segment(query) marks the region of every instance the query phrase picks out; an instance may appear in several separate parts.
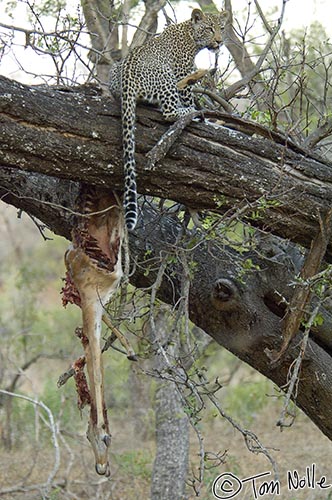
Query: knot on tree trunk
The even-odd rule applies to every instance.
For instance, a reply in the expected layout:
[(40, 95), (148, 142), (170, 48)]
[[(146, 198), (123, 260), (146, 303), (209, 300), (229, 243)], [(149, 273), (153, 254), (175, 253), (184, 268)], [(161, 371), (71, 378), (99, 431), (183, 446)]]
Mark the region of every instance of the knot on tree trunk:
[(211, 292), (211, 302), (215, 308), (221, 311), (233, 311), (239, 308), (240, 302), (240, 293), (236, 283), (228, 278), (220, 278), (214, 282)]

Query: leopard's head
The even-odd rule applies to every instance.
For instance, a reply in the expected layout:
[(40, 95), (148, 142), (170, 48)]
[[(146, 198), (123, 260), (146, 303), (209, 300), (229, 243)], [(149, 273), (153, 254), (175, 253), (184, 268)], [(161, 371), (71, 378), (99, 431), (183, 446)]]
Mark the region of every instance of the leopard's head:
[(217, 14), (205, 14), (199, 9), (194, 9), (191, 16), (191, 20), (193, 28), (193, 34), (196, 44), (199, 49), (206, 48), (213, 51), (217, 51), (223, 42), (223, 32), (227, 21), (229, 17), (229, 11), (223, 11)]

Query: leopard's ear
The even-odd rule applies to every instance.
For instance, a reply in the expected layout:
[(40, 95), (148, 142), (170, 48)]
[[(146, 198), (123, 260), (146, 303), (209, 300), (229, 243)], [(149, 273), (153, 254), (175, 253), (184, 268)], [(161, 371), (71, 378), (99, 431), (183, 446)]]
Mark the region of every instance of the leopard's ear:
[(230, 18), (230, 12), (226, 10), (224, 10), (220, 12), (220, 21), (222, 26), (224, 27), (229, 20)]
[(199, 9), (193, 9), (191, 16), (191, 21), (192, 19), (193, 23), (196, 23), (202, 20), (203, 20), (204, 16), (203, 12)]

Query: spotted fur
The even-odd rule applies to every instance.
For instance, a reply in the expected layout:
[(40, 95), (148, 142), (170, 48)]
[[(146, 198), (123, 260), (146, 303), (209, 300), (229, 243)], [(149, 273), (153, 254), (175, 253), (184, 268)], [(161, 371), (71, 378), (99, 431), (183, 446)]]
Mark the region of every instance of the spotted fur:
[(115, 97), (121, 98), (122, 114), (123, 150), (125, 182), (124, 206), (127, 229), (133, 230), (137, 221), (137, 199), (135, 157), (135, 131), (136, 101), (142, 100), (158, 104), (166, 120), (172, 121), (191, 112), (195, 109), (192, 91), (189, 86), (182, 90), (177, 89), (177, 82), (184, 78), (194, 71), (195, 67), (194, 60), (199, 51), (205, 48), (216, 52), (222, 43), (223, 31), (228, 15), (226, 11), (216, 14), (204, 14), (200, 9), (193, 9), (190, 20), (177, 24), (170, 25), (158, 36), (149, 39), (147, 43), (135, 49), (123, 60), (114, 64), (111, 69), (110, 78), (110, 90)]

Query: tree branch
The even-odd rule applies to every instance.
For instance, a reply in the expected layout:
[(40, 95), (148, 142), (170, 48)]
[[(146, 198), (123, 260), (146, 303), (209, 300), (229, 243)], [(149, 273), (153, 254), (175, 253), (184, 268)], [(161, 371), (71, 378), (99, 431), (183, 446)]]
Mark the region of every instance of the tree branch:
[[(218, 114), (212, 123), (191, 123), (154, 170), (149, 169), (145, 157), (169, 127), (159, 112), (148, 108), (138, 108), (136, 140), (138, 187), (140, 193), (174, 200), (195, 210), (210, 209), (220, 213), (234, 211), (246, 201), (248, 208), (246, 215), (256, 225), (309, 247), (313, 237), (320, 229), (316, 214), (322, 213), (332, 201), (332, 177), (330, 165), (313, 154), (297, 146), (288, 139), (261, 126), (226, 114)], [(77, 181), (119, 190), (123, 189), (122, 148), (119, 106), (101, 96), (92, 88), (85, 89), (85, 95), (78, 91), (66, 92), (44, 88), (31, 88), (0, 77), (0, 196), (5, 201), (21, 207), (36, 217), (44, 217), (55, 232), (67, 235), (67, 222), (71, 216), (67, 199), (77, 194)], [(50, 206), (50, 193), (55, 190), (59, 192), (59, 203), (62, 207), (54, 220), (54, 207)], [(251, 207), (265, 201), (269, 202), (265, 205), (263, 217), (251, 217)], [(41, 197), (38, 173), (48, 176), (42, 179), (47, 186)], [(32, 199), (35, 195), (40, 201), (35, 209)], [(327, 256), (331, 258), (332, 246), (329, 242)], [(63, 185), (64, 178), (71, 183)]]
[[(211, 208), (225, 214), (223, 222), (227, 223), (227, 217), (236, 217), (238, 207), (242, 207), (241, 217), (253, 217), (261, 203), (257, 224), (310, 246), (313, 237), (319, 230), (317, 211), (323, 212), (332, 202), (332, 178), (330, 165), (263, 128), (223, 114), (223, 126), (216, 123), (193, 123), (184, 132), (153, 172), (146, 170), (146, 154), (170, 125), (164, 123), (160, 114), (150, 108), (139, 108), (136, 134), (139, 192), (175, 200), (196, 209)], [(0, 82), (0, 149), (2, 164), (0, 171), (0, 195), (3, 200), (37, 217), (59, 234), (70, 237), (79, 182), (121, 190), (123, 179), (119, 108), (93, 91), (85, 93), (26, 87), (2, 78)], [(282, 310), (276, 296), (290, 300), (289, 284), (294, 278), (294, 267), (298, 269), (302, 256), (290, 245), (274, 238), (266, 251), (270, 258), (238, 254), (234, 250), (207, 239), (198, 231), (190, 236), (196, 244), (182, 249), (195, 263), (188, 302), (188, 313), (191, 320), (229, 350), (282, 387), (286, 383), (289, 365), (298, 353), (296, 336), (278, 368), (272, 366), (263, 349), (280, 347)], [(326, 417), (332, 404), (331, 341), (331, 314), (323, 310), (324, 325), (312, 329), (299, 383), (297, 403), (327, 436), (332, 437), (332, 420)], [(155, 212), (146, 205), (140, 222), (130, 239), (131, 261), (137, 263), (131, 281), (135, 286), (147, 288), (153, 284), (155, 276), (151, 266), (154, 257), (157, 268), (164, 251), (176, 252), (182, 229), (174, 215), (167, 217)], [(181, 296), (181, 259), (170, 259), (158, 293), (159, 299), (174, 305)], [(244, 276), (240, 272), (242, 259), (250, 257), (260, 270)], [(155, 249), (150, 259), (146, 259), (146, 249)], [(269, 208), (266, 200), (279, 202)], [(256, 137), (264, 131), (267, 137)]]

